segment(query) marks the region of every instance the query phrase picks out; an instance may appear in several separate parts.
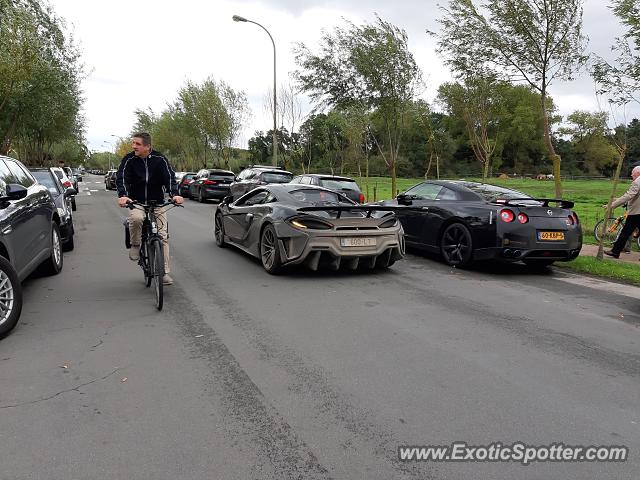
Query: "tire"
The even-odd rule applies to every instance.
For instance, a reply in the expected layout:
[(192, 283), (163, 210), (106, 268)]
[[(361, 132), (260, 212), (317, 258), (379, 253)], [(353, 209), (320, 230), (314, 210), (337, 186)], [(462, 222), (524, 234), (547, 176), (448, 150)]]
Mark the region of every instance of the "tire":
[(153, 259), (153, 251), (147, 252), (147, 246), (146, 242), (142, 242), (140, 254), (140, 263), (143, 270), (144, 277), (145, 283), (145, 287), (150, 287), (152, 280), (152, 275), (151, 266)]
[(442, 234), (440, 242), (440, 251), (443, 259), (449, 266), (462, 267), (467, 265), (472, 262), (473, 254), (473, 243), (471, 234), (468, 228), (463, 223), (453, 223), (446, 228)]
[(218, 212), (215, 216), (214, 223), (214, 234), (215, 242), (218, 247), (223, 248), (227, 245), (224, 239), (224, 227), (223, 218), (222, 214)]
[(74, 195), (71, 200), (72, 211), (76, 211), (77, 209), (76, 200)]
[(277, 236), (275, 230), (272, 225), (268, 224), (263, 230), (260, 239), (260, 245), (259, 249), (261, 262), (265, 270), (270, 274), (276, 275), (282, 270), (282, 266), (279, 252)]
[(40, 265), (40, 271), (45, 275), (54, 275), (59, 274), (63, 267), (63, 258), (61, 241), (60, 236), (60, 230), (57, 224), (53, 222), (51, 236), (52, 240), (51, 253), (49, 257)]
[(5, 258), (0, 256), (0, 338), (5, 337), (16, 325), (20, 317), (23, 302), (22, 289), (17, 273), (9, 261)]
[[(616, 240), (618, 235), (621, 230), (620, 225), (616, 225), (615, 229), (611, 229), (612, 226), (617, 219), (615, 218), (610, 218), (608, 223), (608, 227), (606, 232), (604, 232), (604, 243), (612, 244)], [(602, 231), (604, 227), (604, 218), (596, 223), (593, 231), (595, 239), (599, 242), (601, 237)]]
[(554, 263), (554, 260), (541, 260), (533, 259), (529, 260), (525, 259), (523, 263), (532, 269), (544, 269), (550, 266)]
[(156, 307), (158, 310), (162, 310), (163, 306), (163, 288), (164, 266), (164, 260), (162, 242), (158, 239), (153, 239), (151, 248), (153, 252), (152, 275), (155, 293)]
[(205, 198), (204, 198), (202, 193), (202, 189), (200, 189), (199, 192), (198, 197), (198, 201), (201, 203), (205, 203)]

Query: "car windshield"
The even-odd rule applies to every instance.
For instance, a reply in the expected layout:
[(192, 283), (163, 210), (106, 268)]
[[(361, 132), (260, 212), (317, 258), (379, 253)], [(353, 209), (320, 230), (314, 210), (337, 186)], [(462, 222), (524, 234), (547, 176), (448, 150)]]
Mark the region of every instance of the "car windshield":
[(60, 194), (54, 180), (49, 172), (39, 171), (33, 171), (31, 172), (38, 182), (48, 188), (51, 193), (56, 195)]
[(502, 199), (507, 200), (519, 198), (524, 198), (528, 199), (532, 197), (524, 193), (517, 191), (493, 185), (476, 183), (463, 183), (462, 185), (480, 196), (491, 203)]
[(302, 189), (289, 192), (297, 201), (313, 204), (340, 204), (353, 205), (353, 203), (344, 197), (333, 192), (317, 189)]
[(356, 182), (352, 180), (340, 179), (321, 179), (320, 183), (323, 187), (334, 190), (345, 190), (360, 191), (360, 190)]
[(271, 172), (266, 172), (262, 174), (262, 181), (269, 183), (289, 183), (293, 177), (293, 175), (289, 173)]
[(196, 176), (196, 174), (187, 174), (183, 176), (181, 181), (184, 182), (187, 180), (190, 180)]
[(235, 179), (235, 175), (233, 173), (215, 172), (211, 172), (209, 175), (209, 179), (212, 180), (233, 180)]

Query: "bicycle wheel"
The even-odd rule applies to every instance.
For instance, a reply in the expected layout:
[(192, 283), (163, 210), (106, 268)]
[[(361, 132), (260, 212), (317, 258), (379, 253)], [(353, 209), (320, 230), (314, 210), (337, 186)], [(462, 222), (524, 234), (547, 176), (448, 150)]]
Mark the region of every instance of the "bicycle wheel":
[(621, 230), (621, 223), (615, 218), (609, 218), (608, 225), (606, 231), (603, 232), (604, 226), (604, 219), (597, 222), (594, 228), (594, 234), (595, 240), (599, 242), (602, 235), (605, 243), (612, 244), (616, 240), (620, 230)]
[(161, 310), (163, 306), (163, 288), (164, 266), (164, 259), (162, 246), (162, 242), (159, 238), (152, 241), (153, 261), (152, 266), (152, 272), (157, 310)]
[(152, 248), (150, 252), (148, 246), (145, 240), (142, 244), (140, 252), (140, 261), (139, 263), (143, 271), (144, 278), (146, 288), (150, 287), (152, 281), (151, 268), (152, 263), (151, 260), (153, 253)]

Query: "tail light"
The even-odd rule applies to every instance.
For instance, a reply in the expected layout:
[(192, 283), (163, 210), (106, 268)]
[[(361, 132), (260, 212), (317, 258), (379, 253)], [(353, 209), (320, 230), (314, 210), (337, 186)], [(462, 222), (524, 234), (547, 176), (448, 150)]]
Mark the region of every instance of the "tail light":
[(574, 219), (576, 225), (579, 225), (580, 223), (579, 218), (575, 212), (572, 212), (572, 215)]
[(206, 180), (202, 183), (205, 185), (214, 185), (218, 183), (217, 181), (210, 180)]
[(507, 209), (502, 209), (499, 213), (499, 215), (502, 221), (506, 223), (510, 223), (514, 221), (515, 217), (514, 213), (511, 210)]
[(63, 184), (64, 187), (67, 188), (71, 187), (72, 185), (73, 184), (69, 181), (65, 181)]
[(334, 227), (330, 223), (315, 219), (298, 217), (287, 220), (292, 226), (300, 230), (312, 229), (319, 230), (329, 230)]
[(529, 220), (528, 216), (524, 213), (519, 213), (517, 216), (517, 221), (518, 219), (519, 223), (524, 224), (528, 222)]
[(567, 225), (571, 226), (575, 224), (575, 221), (573, 215), (569, 215), (566, 220)]
[(378, 227), (381, 228), (389, 228), (394, 227), (397, 223), (397, 218), (395, 217), (393, 217), (380, 224)]
[(362, 193), (360, 193), (359, 196), (359, 203), (364, 203), (365, 201), (365, 195)]

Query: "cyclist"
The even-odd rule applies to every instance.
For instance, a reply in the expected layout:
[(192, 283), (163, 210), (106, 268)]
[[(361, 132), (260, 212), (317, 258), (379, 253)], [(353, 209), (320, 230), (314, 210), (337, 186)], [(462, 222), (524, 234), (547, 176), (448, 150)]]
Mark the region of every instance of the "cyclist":
[[(118, 169), (116, 179), (119, 207), (126, 207), (128, 202), (135, 201), (146, 204), (150, 201), (163, 202), (167, 193), (176, 204), (182, 204), (184, 200), (179, 194), (175, 178), (175, 172), (165, 157), (151, 148), (151, 136), (147, 133), (135, 133), (132, 138), (133, 151), (124, 156)], [(133, 261), (139, 260), (144, 212), (138, 208), (130, 211), (129, 224), (131, 243), (129, 258)], [(157, 211), (157, 221), (159, 229), (159, 233), (163, 240), (163, 246), (165, 266), (165, 274), (163, 278), (163, 284), (170, 285), (174, 282), (170, 275), (169, 248), (166, 212), (164, 208)]]
[[(627, 192), (612, 203), (612, 209), (626, 203), (628, 204), (627, 209), (628, 215), (623, 228), (613, 246), (610, 250), (603, 251), (606, 255), (618, 258), (620, 253), (623, 249), (628, 239), (632, 234), (636, 228), (640, 227), (640, 165), (633, 168), (631, 175), (633, 180), (631, 185)], [(602, 207), (606, 208), (606, 204)]]

